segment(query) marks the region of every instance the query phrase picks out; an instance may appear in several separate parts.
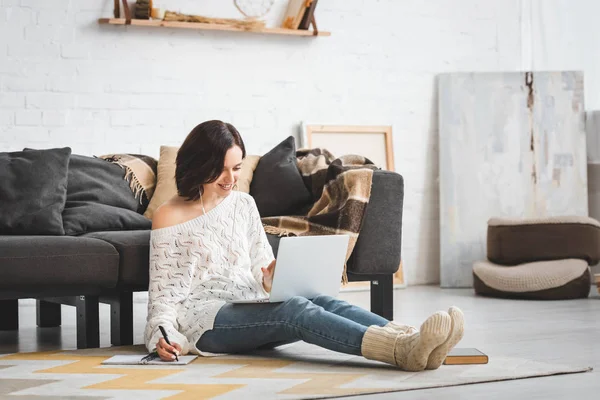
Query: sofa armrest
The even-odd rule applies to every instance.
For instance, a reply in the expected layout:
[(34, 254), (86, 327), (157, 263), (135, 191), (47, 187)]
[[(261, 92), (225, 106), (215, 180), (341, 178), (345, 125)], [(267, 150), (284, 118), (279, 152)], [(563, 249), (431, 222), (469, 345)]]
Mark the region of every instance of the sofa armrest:
[[(393, 274), (398, 270), (401, 258), (402, 221), (404, 186), (403, 178), (400, 174), (389, 171), (379, 170), (374, 172), (370, 199), (359, 236), (352, 254), (347, 263), (347, 271), (353, 275)], [(355, 275), (351, 280), (357, 280)]]

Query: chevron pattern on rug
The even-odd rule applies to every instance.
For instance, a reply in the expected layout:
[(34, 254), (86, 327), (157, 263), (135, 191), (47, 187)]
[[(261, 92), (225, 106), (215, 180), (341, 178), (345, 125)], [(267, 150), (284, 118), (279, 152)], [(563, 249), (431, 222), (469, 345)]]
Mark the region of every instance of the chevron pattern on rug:
[(16, 398), (47, 399), (55, 398), (122, 399), (141, 398), (145, 400), (166, 398), (171, 399), (291, 399), (322, 398), (369, 393), (409, 390), (520, 378), (586, 371), (590, 368), (574, 368), (519, 359), (491, 357), (488, 365), (454, 366), (442, 366), (439, 370), (414, 373), (400, 371), (387, 365), (352, 356), (319, 350), (315, 352), (300, 353), (292, 346), (282, 350), (272, 350), (251, 355), (231, 355), (219, 357), (200, 357), (187, 366), (105, 366), (100, 363), (115, 354), (144, 354), (143, 345), (102, 349), (24, 353), (0, 356), (0, 395), (12, 395)]

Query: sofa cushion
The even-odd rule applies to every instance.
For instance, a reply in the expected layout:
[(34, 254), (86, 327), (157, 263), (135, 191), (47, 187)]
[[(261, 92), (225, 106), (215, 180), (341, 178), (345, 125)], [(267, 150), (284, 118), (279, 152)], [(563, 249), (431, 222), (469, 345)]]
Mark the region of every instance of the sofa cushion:
[(97, 239), (65, 236), (11, 236), (0, 236), (0, 291), (39, 291), (50, 289), (57, 291), (65, 289), (81, 287), (114, 288), (117, 282), (119, 255), (114, 247), (108, 243)]
[(152, 219), (154, 212), (158, 207), (171, 198), (177, 195), (177, 191), (175, 178), (176, 162), (177, 153), (180, 147), (166, 146), (161, 146), (157, 169), (157, 180), (154, 193), (144, 214), (145, 217)]
[(554, 300), (584, 298), (589, 295), (591, 282), (590, 271), (586, 261), (578, 259), (563, 259), (565, 260), (542, 261), (522, 264), (515, 266), (506, 266), (494, 264), (488, 261), (480, 261), (475, 263), (473, 269), (474, 287), (476, 294), (495, 297), (525, 299)]
[(67, 178), (68, 166), (71, 148), (66, 148), (4, 153), (0, 153), (0, 234), (27, 235), (64, 235), (63, 222), (61, 214), (65, 205), (67, 190)]
[(65, 231), (67, 235), (77, 235), (89, 232), (109, 230), (110, 231), (119, 229), (124, 230), (132, 230), (149, 229), (151, 226), (151, 221), (134, 211), (129, 210), (98, 203), (84, 202), (70, 202), (69, 207), (64, 210), (63, 217), (65, 220)]
[(149, 282), (149, 256), (150, 230), (139, 230), (137, 231), (117, 231), (89, 233), (81, 237), (99, 239), (111, 244), (118, 252), (120, 257), (119, 264), (119, 275), (118, 286), (125, 287), (136, 290), (147, 290)]
[(240, 174), (238, 178), (237, 187), (238, 188), (234, 189), (244, 193), (250, 193), (250, 186), (253, 178), (254, 172), (259, 162), (261, 157), (256, 155), (247, 155), (243, 160), (241, 169)]
[(492, 218), (488, 221), (487, 238), (487, 259), (494, 263), (505, 265), (514, 265), (536, 261), (576, 258), (586, 260), (590, 266), (600, 262), (600, 223), (593, 218), (578, 216), (557, 216), (537, 219)]
[(250, 193), (255, 201), (261, 217), (292, 215), (296, 214), (305, 208), (307, 204), (312, 202), (312, 196), (305, 185), (297, 165), (295, 142), (294, 137), (290, 136), (260, 158), (259, 162), (254, 172), (250, 188)]
[(125, 171), (117, 165), (100, 159), (78, 155), (72, 155), (69, 165), (67, 199), (63, 215), (63, 223), (66, 235), (77, 235), (89, 232), (112, 230), (125, 230), (150, 229), (151, 221), (136, 212), (139, 206), (139, 201), (135, 199), (128, 183), (124, 178)]

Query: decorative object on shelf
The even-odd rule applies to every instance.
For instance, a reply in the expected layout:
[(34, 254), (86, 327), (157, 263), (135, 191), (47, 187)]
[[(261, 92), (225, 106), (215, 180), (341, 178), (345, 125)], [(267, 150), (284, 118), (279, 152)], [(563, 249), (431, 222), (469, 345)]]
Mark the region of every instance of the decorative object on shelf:
[(288, 29), (298, 29), (303, 16), (306, 9), (306, 3), (311, 0), (289, 0), (288, 5), (281, 27)]
[(309, 2), (306, 2), (311, 4), (306, 7), (304, 14), (300, 23), (298, 29), (304, 30), (308, 30), (312, 22), (312, 24), (314, 29), (317, 30), (315, 17), (314, 16), (315, 9), (319, 0), (313, 0)]
[(267, 15), (271, 9), (271, 8), (275, 0), (234, 0), (234, 4), (237, 9), (246, 17), (250, 19), (261, 18)]
[(136, 19), (150, 19), (152, 11), (152, 0), (136, 0), (134, 14)]
[(318, 32), (314, 13), (318, 0), (289, 0), (285, 15), (281, 27), (287, 29), (298, 29), (307, 30), (311, 24), (315, 32)]
[(153, 7), (151, 11), (151, 18), (154, 20), (163, 20), (164, 18), (165, 13), (163, 9), (161, 8), (155, 8)]
[[(132, 18), (131, 13), (127, 0), (122, 0), (123, 7), (125, 16), (126, 24), (129, 24)], [(120, 5), (119, 0), (114, 0), (114, 7), (113, 14), (115, 18), (120, 18)]]
[(165, 11), (164, 21), (171, 21), (186, 22), (199, 23), (212, 24), (225, 25), (247, 30), (257, 30), (265, 28), (265, 23), (262, 21), (254, 19), (242, 20), (235, 19), (215, 18), (208, 17), (197, 15), (191, 15), (183, 14), (171, 11)]

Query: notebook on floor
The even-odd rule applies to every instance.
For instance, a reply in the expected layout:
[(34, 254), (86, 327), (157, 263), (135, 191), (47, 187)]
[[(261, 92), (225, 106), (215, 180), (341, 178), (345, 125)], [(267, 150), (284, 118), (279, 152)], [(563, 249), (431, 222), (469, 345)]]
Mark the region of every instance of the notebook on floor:
[(159, 358), (157, 358), (150, 360), (143, 360), (148, 354), (143, 354), (141, 355), (116, 355), (108, 359), (104, 360), (101, 364), (106, 365), (186, 365), (198, 357), (197, 355), (191, 355), (179, 356), (179, 361), (175, 360), (171, 361), (164, 361)]

